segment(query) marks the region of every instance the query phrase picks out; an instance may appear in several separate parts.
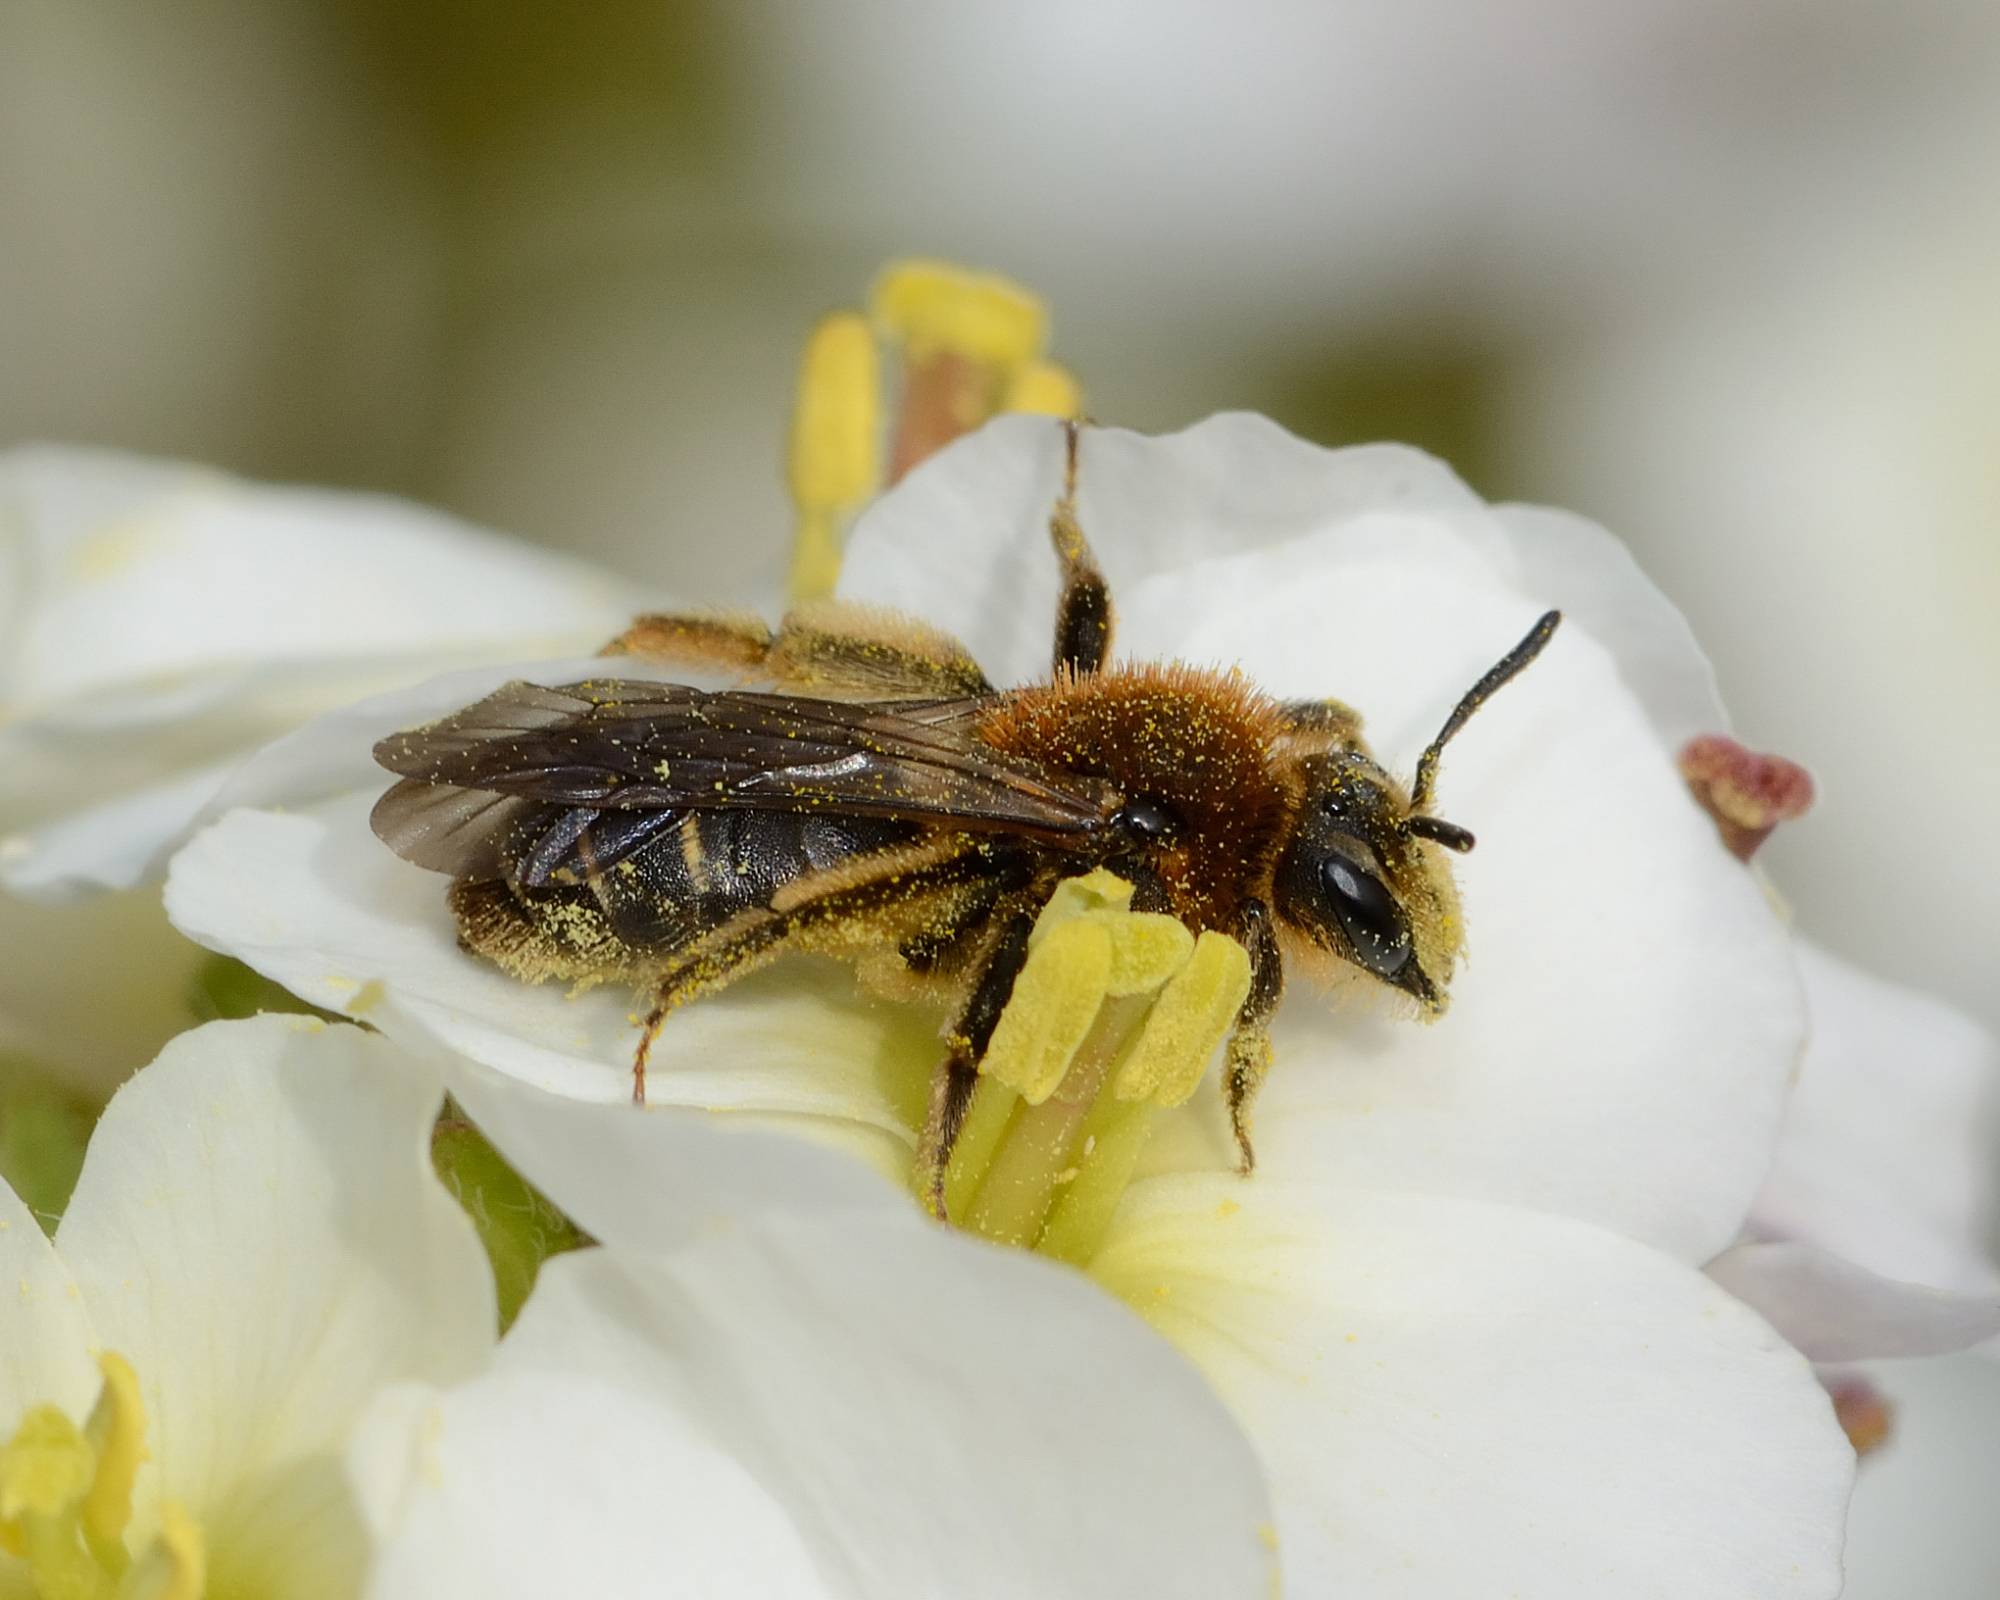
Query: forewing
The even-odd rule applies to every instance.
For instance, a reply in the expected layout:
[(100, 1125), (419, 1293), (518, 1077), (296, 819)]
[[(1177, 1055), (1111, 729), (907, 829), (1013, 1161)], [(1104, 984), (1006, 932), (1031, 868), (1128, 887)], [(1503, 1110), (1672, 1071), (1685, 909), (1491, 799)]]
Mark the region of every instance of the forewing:
[[(1095, 780), (1048, 771), (1006, 758), (974, 737), (977, 702), (965, 700), (851, 703), (745, 692), (716, 693), (648, 682), (597, 680), (555, 688), (516, 682), (438, 723), (381, 741), (374, 752), (382, 766), (425, 785), (607, 812), (754, 809), (797, 812), (824, 809), (850, 815), (928, 821), (976, 830), (1017, 831), (1057, 838), (1087, 834), (1102, 826), (1119, 801), (1115, 791)], [(378, 831), (396, 823), (428, 807), (398, 784), (378, 807)], [(440, 814), (455, 818), (463, 804), (436, 802)]]

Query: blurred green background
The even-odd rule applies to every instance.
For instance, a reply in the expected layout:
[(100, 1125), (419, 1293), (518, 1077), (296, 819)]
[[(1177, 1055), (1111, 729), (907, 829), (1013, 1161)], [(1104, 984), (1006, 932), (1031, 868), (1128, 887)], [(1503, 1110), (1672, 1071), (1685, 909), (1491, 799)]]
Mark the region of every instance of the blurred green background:
[[(837, 4), (364, 0), (15, 0), (0, 10), (0, 440), (74, 439), (207, 460), (256, 476), (394, 489), (717, 601), (766, 599), (782, 575), (788, 518), (777, 469), (797, 343), (819, 312), (858, 297), (885, 257), (937, 253), (1012, 274), (1043, 292), (1097, 419), (1155, 430), (1247, 405), (1326, 443), (1395, 436), (1438, 450), (1486, 495), (1567, 504), (1618, 530), (1697, 626), (1747, 740), (1805, 760), (1824, 798), (1765, 858), (1810, 933), (1840, 952), (2000, 1023), (1991, 967), (2000, 926), (2000, 180), (2000, 6), (1831, 0), (1489, 0), (1218, 5), (1182, 0)], [(188, 1018), (197, 960), (160, 958), (155, 908), (140, 900), (0, 916), (0, 1044), (64, 1056), (109, 1083)], [(1965, 1501), (1974, 1454), (2000, 1419), (1990, 1372), (1968, 1363), (1944, 1371), (1929, 1457), (1912, 1446), (1871, 1467), (1856, 1531), (1855, 1597), (1991, 1595), (2000, 1537)], [(120, 974), (117, 1005), (61, 980), (86, 959)]]

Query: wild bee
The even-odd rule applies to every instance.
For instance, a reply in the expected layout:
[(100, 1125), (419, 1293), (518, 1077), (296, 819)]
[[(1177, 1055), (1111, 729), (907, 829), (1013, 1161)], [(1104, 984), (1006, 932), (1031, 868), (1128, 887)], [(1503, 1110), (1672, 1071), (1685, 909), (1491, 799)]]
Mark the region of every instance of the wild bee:
[(770, 691), (703, 689), (609, 677), (551, 688), (517, 681), (439, 722), (382, 740), (375, 758), (400, 779), (373, 808), (373, 830), (403, 858), (455, 877), (448, 896), (464, 945), (522, 980), (634, 981), (652, 992), (633, 1060), (633, 1098), (643, 1104), (648, 1050), (669, 1011), (791, 950), (841, 954), (879, 991), (932, 990), (952, 1011), (919, 1150), (919, 1181), (934, 1198), (1038, 914), (1060, 882), (1102, 866), (1135, 885), (1134, 905), (1232, 936), (1250, 953), (1251, 985), (1225, 1049), (1223, 1088), (1244, 1171), (1254, 1162), (1248, 1113), (1269, 1061), (1268, 1027), (1289, 965), (1391, 992), (1426, 1020), (1442, 1013), (1463, 934), (1448, 853), (1471, 850), (1473, 834), (1431, 812), (1440, 754), (1471, 716), (1546, 647), (1561, 618), (1551, 610), (1456, 703), (1405, 787), (1368, 752), (1357, 712), (1334, 700), (1278, 701), (1234, 673), (1178, 663), (1109, 663), (1111, 596), (1074, 513), (1079, 430), (1069, 424), (1066, 478), (1049, 524), (1062, 575), (1050, 677), (998, 691), (958, 641), (917, 621), (836, 601), (794, 610), (775, 631), (755, 619), (643, 616), (609, 650), (729, 671)]

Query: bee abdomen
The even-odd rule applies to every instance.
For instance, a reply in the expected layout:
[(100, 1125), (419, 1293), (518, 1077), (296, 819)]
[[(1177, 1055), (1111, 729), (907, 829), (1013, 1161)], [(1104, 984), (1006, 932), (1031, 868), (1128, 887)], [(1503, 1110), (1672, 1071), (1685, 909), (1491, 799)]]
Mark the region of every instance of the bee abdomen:
[(915, 837), (919, 830), (908, 823), (770, 812), (689, 812), (647, 848), (589, 880), (611, 930), (624, 944), (649, 952), (667, 952), (690, 943), (744, 911), (768, 906), (784, 885)]

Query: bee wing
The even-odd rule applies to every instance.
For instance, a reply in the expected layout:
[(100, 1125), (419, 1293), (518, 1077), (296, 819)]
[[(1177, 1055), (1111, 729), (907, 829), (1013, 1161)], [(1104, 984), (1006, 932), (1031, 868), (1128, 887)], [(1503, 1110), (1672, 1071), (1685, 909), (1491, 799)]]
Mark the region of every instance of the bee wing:
[(631, 857), (679, 824), (682, 811), (609, 811), (596, 807), (551, 805), (526, 797), (404, 778), (380, 798), (371, 815), (371, 827), (397, 854), (419, 866), (457, 876), (505, 877), (531, 887), (566, 877), (585, 880)]
[[(545, 855), (565, 827), (578, 837), (603, 813), (741, 809), (830, 812), (1059, 837), (1087, 834), (1102, 826), (1119, 801), (1109, 785), (1007, 759), (974, 736), (977, 699), (854, 703), (742, 692), (717, 693), (648, 682), (595, 680), (556, 688), (514, 683), (436, 724), (387, 738), (375, 747), (377, 761), (405, 778), (376, 806), (375, 831), (409, 860), (448, 871), (482, 870), (521, 846), (524, 828), (546, 842)], [(527, 803), (533, 810), (474, 805), (471, 794)], [(591, 812), (564, 821), (556, 812)]]

